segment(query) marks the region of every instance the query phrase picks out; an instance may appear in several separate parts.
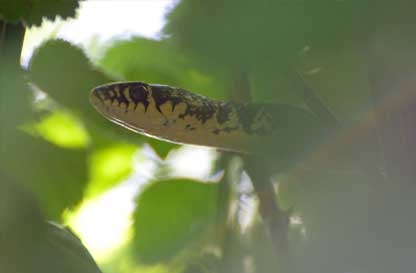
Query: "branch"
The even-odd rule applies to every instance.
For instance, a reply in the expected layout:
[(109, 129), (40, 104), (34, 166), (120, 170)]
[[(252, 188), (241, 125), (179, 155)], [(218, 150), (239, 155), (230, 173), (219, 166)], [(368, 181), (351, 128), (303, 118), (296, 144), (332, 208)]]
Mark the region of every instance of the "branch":
[[(243, 159), (246, 164), (246, 169), (252, 181), (254, 189), (259, 200), (259, 211), (271, 240), (275, 255), (279, 262), (282, 272), (294, 272), (293, 265), (289, 248), (288, 237), (289, 219), (290, 213), (286, 213), (279, 207), (274, 189), (270, 179), (271, 173), (266, 168), (264, 162), (265, 158), (260, 158), (252, 156), (247, 156)], [(235, 100), (242, 101), (249, 101), (251, 98), (249, 81), (248, 76), (246, 71), (238, 68), (233, 71), (233, 83), (234, 89), (232, 93)]]
[(279, 265), (282, 272), (295, 272), (294, 264), (293, 264), (289, 246), (288, 235), (290, 216), (290, 212), (283, 211), (279, 206), (274, 188), (270, 180), (270, 171), (265, 166), (264, 161), (260, 158), (253, 156), (247, 156), (244, 160), (246, 164), (246, 169), (253, 182), (253, 186), (258, 197), (259, 201), (259, 211), (266, 227)]

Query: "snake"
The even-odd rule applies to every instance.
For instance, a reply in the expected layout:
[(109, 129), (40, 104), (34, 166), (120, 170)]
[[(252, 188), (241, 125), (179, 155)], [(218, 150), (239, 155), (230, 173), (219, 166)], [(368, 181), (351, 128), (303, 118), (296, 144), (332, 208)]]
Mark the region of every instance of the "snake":
[[(136, 81), (129, 82), (117, 82), (104, 84), (93, 88), (90, 94), (90, 101), (97, 111), (110, 121), (138, 133), (174, 143), (195, 145), (209, 147), (246, 154), (263, 153), (271, 150), (275, 153), (291, 153), (304, 150), (306, 143), (319, 126), (319, 121), (313, 113), (307, 109), (286, 104), (277, 104), (254, 102), (245, 103), (212, 99), (184, 89), (167, 85), (152, 84)], [(269, 148), (274, 142), (273, 149)]]

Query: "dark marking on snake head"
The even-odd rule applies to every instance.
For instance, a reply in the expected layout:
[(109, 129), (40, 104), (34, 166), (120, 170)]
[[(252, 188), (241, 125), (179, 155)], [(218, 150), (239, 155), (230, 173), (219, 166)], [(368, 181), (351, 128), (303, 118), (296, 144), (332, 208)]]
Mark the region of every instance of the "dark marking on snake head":
[(95, 96), (95, 97), (99, 98), (101, 102), (103, 102), (107, 100), (113, 101), (115, 97), (114, 89), (112, 85), (103, 85), (95, 88), (94, 87), (93, 93)]
[(239, 121), (241, 123), (243, 130), (250, 134), (265, 135), (269, 133), (273, 128), (270, 120), (270, 116), (267, 109), (265, 109), (262, 105), (254, 103), (245, 104), (237, 110)]
[(239, 130), (239, 127), (238, 126), (234, 126), (232, 127), (216, 128), (213, 130), (212, 131), (213, 134), (219, 135), (221, 133), (228, 133), (232, 132), (236, 130)]
[(143, 104), (145, 111), (146, 112), (149, 105), (149, 93), (148, 88), (149, 88), (147, 84), (139, 82), (135, 82), (131, 83), (126, 83), (123, 87), (123, 83), (120, 87), (121, 90), (124, 90), (125, 88), (129, 88), (129, 95), (132, 100), (135, 104), (135, 108), (137, 108), (138, 104)]
[(220, 129), (216, 128), (212, 131), (213, 134), (217, 135), (222, 131)]
[(194, 117), (203, 124), (208, 120), (211, 119), (216, 112), (218, 107), (217, 105), (199, 96), (194, 95), (196, 96), (193, 96), (191, 101), (187, 101), (186, 104), (186, 109), (183, 113), (178, 116), (178, 118), (184, 119), (187, 115), (188, 116)]
[(190, 124), (187, 124), (185, 127), (186, 130), (191, 131), (195, 130), (197, 129)]
[(124, 92), (118, 92), (118, 96), (115, 98), (118, 102), (119, 105), (121, 105), (121, 103), (125, 103), (127, 108), (128, 104), (129, 106), (129, 102), (128, 100), (123, 93)]
[(232, 111), (232, 105), (229, 103), (223, 103), (223, 104), (219, 106), (218, 111), (216, 115), (217, 121), (220, 124), (222, 124), (229, 120), (229, 116)]
[(148, 98), (149, 92), (147, 89), (147, 84), (139, 82), (126, 82), (124, 83), (116, 83), (104, 85), (95, 88), (93, 91), (94, 96), (100, 99), (101, 103), (107, 100), (111, 100), (111, 105), (115, 100), (119, 106), (121, 103), (125, 103), (127, 107), (130, 102), (126, 97), (124, 91), (127, 88), (129, 91), (129, 95), (136, 108), (139, 103), (143, 104), (146, 111), (149, 104)]
[(160, 108), (162, 105), (168, 102), (171, 102), (172, 106), (172, 113), (174, 110), (176, 105), (182, 102), (184, 102), (182, 97), (178, 95), (174, 92), (176, 90), (173, 88), (168, 86), (162, 85), (151, 85), (152, 92), (152, 96), (155, 102), (155, 106), (158, 111), (162, 114), (163, 114)]
[(172, 113), (174, 110), (176, 105), (180, 103), (185, 103), (185, 108), (184, 112), (179, 114), (177, 118), (183, 119), (187, 116), (195, 117), (198, 120), (203, 124), (214, 115), (218, 108), (217, 104), (206, 98), (189, 92), (180, 88), (176, 88), (168, 86), (162, 85), (150, 85), (152, 89), (152, 95), (155, 102), (155, 106), (158, 111), (163, 114), (160, 107), (165, 103), (170, 102), (172, 106)]

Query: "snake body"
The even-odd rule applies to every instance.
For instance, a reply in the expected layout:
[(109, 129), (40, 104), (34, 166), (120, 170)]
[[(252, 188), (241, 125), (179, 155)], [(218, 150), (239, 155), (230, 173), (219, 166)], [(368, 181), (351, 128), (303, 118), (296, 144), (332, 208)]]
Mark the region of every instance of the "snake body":
[[(274, 141), (281, 143), (280, 150), (287, 148), (287, 138), (290, 138), (290, 142), (302, 142), (305, 138), (305, 124), (312, 128), (318, 123), (310, 112), (300, 108), (288, 105), (281, 105), (258, 103), (240, 103), (217, 100), (198, 95), (180, 88), (165, 85), (151, 84), (140, 82), (119, 82), (99, 86), (93, 89), (90, 96), (91, 103), (101, 114), (111, 121), (136, 132), (175, 143), (199, 145), (245, 153), (250, 153), (262, 144)], [(301, 138), (297, 140), (291, 136), (300, 134)], [(303, 144), (297, 143), (298, 146)]]

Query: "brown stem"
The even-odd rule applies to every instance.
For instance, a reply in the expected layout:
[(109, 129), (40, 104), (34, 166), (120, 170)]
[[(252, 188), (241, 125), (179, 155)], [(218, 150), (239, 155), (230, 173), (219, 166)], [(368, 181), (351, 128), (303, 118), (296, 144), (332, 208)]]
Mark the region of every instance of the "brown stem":
[[(275, 255), (283, 272), (294, 272), (289, 249), (288, 236), (289, 218), (289, 214), (282, 211), (278, 204), (275, 192), (272, 184), (270, 180), (271, 173), (265, 167), (264, 163), (265, 158), (259, 158), (251, 156), (247, 156), (244, 160), (246, 164), (246, 169), (252, 180), (253, 186), (259, 200), (259, 211), (271, 240)], [(232, 94), (234, 99), (242, 102), (251, 100), (249, 80), (247, 72), (239, 67), (233, 71), (233, 83), (234, 89)]]
[(261, 159), (253, 156), (247, 156), (245, 159), (246, 169), (253, 182), (253, 186), (257, 195), (259, 202), (259, 211), (265, 225), (278, 261), (280, 268), (279, 272), (295, 272), (294, 266), (290, 252), (288, 237), (289, 224), (290, 216), (290, 212), (283, 211), (279, 206), (274, 188), (270, 180), (270, 172), (265, 166)]

